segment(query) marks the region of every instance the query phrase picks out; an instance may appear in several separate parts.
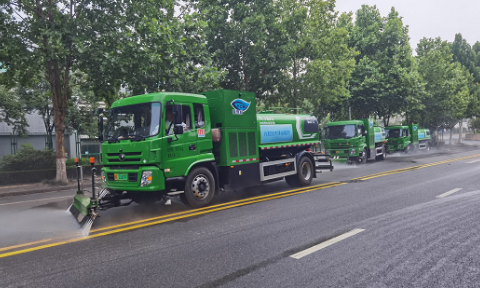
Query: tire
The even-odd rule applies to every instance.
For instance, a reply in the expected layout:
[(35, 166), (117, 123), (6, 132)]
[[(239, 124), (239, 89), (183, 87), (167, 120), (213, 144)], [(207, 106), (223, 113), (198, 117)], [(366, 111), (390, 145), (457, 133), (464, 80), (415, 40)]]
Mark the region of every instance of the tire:
[(404, 150), (405, 154), (408, 154), (413, 152), (413, 149), (412, 144), (409, 144)]
[(383, 149), (382, 155), (380, 155), (379, 158), (378, 156), (379, 160), (385, 160), (387, 156), (386, 149), (386, 147), (383, 147), (382, 151)]
[(362, 164), (366, 164), (367, 162), (367, 154), (366, 149), (364, 149), (361, 157), (359, 157), (360, 162), (359, 160), (359, 162)]
[(314, 170), (313, 162), (307, 156), (303, 156), (298, 163), (297, 170), (297, 174), (285, 177), (286, 182), (290, 186), (309, 186), (313, 180)]
[[(184, 196), (186, 201), (192, 208), (199, 208), (204, 207), (210, 204), (213, 199), (215, 192), (215, 183), (214, 178), (211, 172), (207, 168), (203, 167), (197, 167), (190, 172), (186, 179), (184, 193), (180, 194), (181, 200)], [(182, 202), (185, 203), (183, 199)]]

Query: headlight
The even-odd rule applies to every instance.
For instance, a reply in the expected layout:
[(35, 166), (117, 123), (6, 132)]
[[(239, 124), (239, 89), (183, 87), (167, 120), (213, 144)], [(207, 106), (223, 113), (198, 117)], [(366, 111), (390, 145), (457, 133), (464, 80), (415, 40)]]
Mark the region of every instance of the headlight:
[(356, 149), (352, 149), (351, 151), (351, 155), (355, 155), (356, 153)]
[(148, 185), (152, 183), (152, 171), (144, 171), (142, 174), (140, 186), (143, 187)]
[(101, 171), (101, 175), (102, 181), (104, 184), (107, 184), (106, 180), (105, 173), (104, 171)]

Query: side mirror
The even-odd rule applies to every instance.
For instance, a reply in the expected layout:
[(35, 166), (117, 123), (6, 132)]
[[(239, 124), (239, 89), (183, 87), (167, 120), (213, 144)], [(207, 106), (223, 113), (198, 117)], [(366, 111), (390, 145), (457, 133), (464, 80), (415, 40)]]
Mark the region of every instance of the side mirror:
[[(172, 105), (172, 106), (173, 124), (174, 122), (175, 126), (178, 124), (182, 124), (183, 115), (182, 114), (182, 105), (178, 104), (177, 104)], [(183, 130), (183, 127), (182, 128)]]
[(104, 111), (104, 109), (102, 108), (96, 108), (94, 111), (94, 116), (100, 116)]
[(99, 135), (98, 136), (98, 140), (101, 142), (103, 142), (104, 138), (103, 140), (104, 123), (103, 120), (103, 116), (99, 116), (101, 117), (98, 117), (98, 131)]
[(179, 135), (183, 134), (184, 130), (183, 125), (179, 124), (176, 124), (174, 128), (173, 129), (175, 135)]

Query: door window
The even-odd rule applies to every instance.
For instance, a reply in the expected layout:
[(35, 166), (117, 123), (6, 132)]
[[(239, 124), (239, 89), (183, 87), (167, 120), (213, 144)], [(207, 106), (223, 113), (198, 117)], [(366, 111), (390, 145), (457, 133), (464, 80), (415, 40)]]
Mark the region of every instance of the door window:
[[(192, 118), (191, 107), (192, 106), (183, 104), (182, 107), (182, 124), (184, 131), (188, 131), (192, 130)], [(171, 106), (166, 105), (165, 118), (165, 127), (166, 135), (173, 135), (173, 122), (172, 124), (173, 119), (172, 110)]]
[(194, 117), (195, 125), (195, 129), (199, 128), (203, 128), (205, 125), (204, 111), (203, 104), (195, 104), (193, 105), (194, 111)]

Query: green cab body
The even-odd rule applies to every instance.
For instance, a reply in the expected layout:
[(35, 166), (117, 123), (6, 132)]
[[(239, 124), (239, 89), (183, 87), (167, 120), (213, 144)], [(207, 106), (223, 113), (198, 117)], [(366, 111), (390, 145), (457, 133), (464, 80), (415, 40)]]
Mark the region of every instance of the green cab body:
[(407, 152), (425, 149), (429, 150), (430, 146), (430, 133), (429, 129), (420, 129), (417, 124), (412, 124), (405, 126), (400, 125), (396, 126), (389, 126), (385, 128), (387, 135), (387, 144), (389, 148), (389, 153), (400, 152)]
[(384, 157), (386, 146), (384, 145), (386, 142), (386, 135), (384, 129), (381, 127), (374, 126), (374, 123), (372, 119), (363, 119), (359, 120), (352, 120), (332, 122), (328, 123), (325, 128), (325, 135), (324, 140), (325, 146), (325, 150), (329, 152), (332, 157), (345, 160), (349, 162), (356, 162), (362, 159), (369, 160), (375, 160), (379, 156)]

